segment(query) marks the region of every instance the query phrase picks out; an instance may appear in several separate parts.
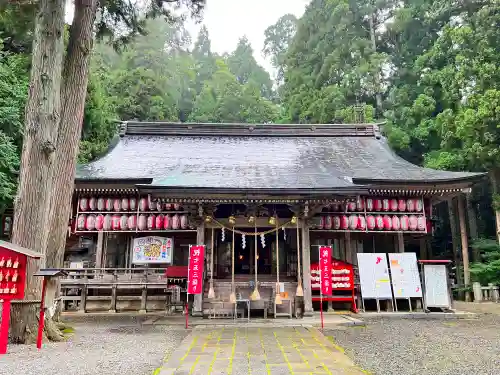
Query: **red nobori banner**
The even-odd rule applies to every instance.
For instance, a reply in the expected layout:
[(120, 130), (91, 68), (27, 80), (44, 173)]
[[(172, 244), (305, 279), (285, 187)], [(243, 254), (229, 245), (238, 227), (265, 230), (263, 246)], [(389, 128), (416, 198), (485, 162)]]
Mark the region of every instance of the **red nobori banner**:
[(329, 296), (332, 295), (332, 265), (331, 261), (332, 251), (332, 247), (324, 246), (319, 249), (320, 278), (321, 288), (321, 294)]
[(204, 265), (204, 254), (205, 246), (201, 245), (199, 246), (191, 246), (189, 250), (189, 258), (188, 281), (188, 294), (202, 294), (202, 285)]

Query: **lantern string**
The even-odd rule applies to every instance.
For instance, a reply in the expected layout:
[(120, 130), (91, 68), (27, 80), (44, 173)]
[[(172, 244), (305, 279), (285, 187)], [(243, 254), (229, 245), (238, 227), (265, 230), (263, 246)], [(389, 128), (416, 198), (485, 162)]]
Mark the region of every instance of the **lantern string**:
[(276, 227), (269, 230), (264, 231), (260, 232), (247, 232), (236, 229), (233, 227), (229, 227), (220, 222), (215, 219), (212, 218), (211, 220), (218, 225), (221, 229), (226, 230), (228, 230), (237, 234), (251, 236), (255, 236), (264, 235), (276, 232), (286, 227), (290, 224), (292, 224), (291, 220), (285, 223), (280, 226), (276, 226)]

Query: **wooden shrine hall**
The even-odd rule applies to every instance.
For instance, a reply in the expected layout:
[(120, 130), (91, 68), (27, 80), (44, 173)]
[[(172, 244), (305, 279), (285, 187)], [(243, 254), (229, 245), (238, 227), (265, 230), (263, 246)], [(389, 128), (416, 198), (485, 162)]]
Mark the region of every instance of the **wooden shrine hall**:
[(185, 298), (189, 246), (206, 245), (203, 284), (204, 294), (193, 296), (192, 315), (212, 317), (231, 313), (235, 300), (244, 301), (251, 314), (291, 316), (299, 310), (305, 315), (311, 315), (319, 293), (318, 250), (321, 245), (332, 246), (332, 261), (339, 265), (332, 278), (333, 290), (339, 302), (357, 298), (356, 253), (413, 251), (422, 259), (430, 258), (428, 240), (432, 233), (432, 210), (436, 203), (467, 192), (483, 175), (476, 173), (438, 171), (417, 166), (404, 160), (391, 151), (377, 124), (307, 124), (293, 125), (257, 124), (209, 124), (142, 122), (121, 122), (119, 133), (106, 154), (97, 160), (77, 167), (73, 212), (65, 259), (69, 275), (62, 283), (65, 308), (83, 311), (140, 311), (181, 310)]

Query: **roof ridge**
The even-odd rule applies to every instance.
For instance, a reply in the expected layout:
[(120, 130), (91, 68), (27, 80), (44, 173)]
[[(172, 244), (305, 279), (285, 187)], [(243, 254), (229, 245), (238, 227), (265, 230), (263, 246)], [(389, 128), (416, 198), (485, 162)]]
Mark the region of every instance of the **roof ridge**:
[(168, 135), (211, 136), (264, 136), (271, 137), (275, 136), (280, 137), (300, 136), (321, 137), (330, 137), (334, 136), (341, 137), (371, 137), (380, 138), (380, 127), (385, 122), (375, 123), (324, 124), (257, 124), (235, 123), (190, 123), (168, 122), (143, 122), (135, 121), (125, 121), (121, 123), (119, 133), (121, 137), (128, 135), (158, 135), (163, 136)]

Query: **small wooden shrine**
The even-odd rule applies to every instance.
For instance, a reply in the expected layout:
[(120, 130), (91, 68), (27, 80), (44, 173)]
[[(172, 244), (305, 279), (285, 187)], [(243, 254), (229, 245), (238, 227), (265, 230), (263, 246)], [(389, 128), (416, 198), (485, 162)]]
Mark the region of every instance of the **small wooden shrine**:
[(318, 291), (317, 278), (318, 248), (323, 245), (332, 246), (332, 286), (340, 301), (356, 298), (356, 254), (362, 252), (416, 252), (421, 259), (431, 257), (428, 240), (433, 230), (433, 204), (467, 192), (483, 175), (475, 173), (438, 171), (419, 167), (400, 158), (391, 151), (377, 124), (303, 124), (299, 125), (247, 124), (205, 124), (146, 122), (122, 122), (119, 133), (106, 155), (77, 169), (73, 210), (66, 254), (71, 279), (63, 282), (66, 304), (82, 310), (160, 310), (175, 303), (185, 290), (189, 245), (206, 245), (205, 259), (204, 294), (195, 297), (192, 309), (194, 315), (214, 316), (232, 308), (225, 306), (235, 300), (250, 301), (251, 309), (286, 315), (299, 308), (295, 302), (296, 294), (303, 295), (303, 313), (311, 315)]

